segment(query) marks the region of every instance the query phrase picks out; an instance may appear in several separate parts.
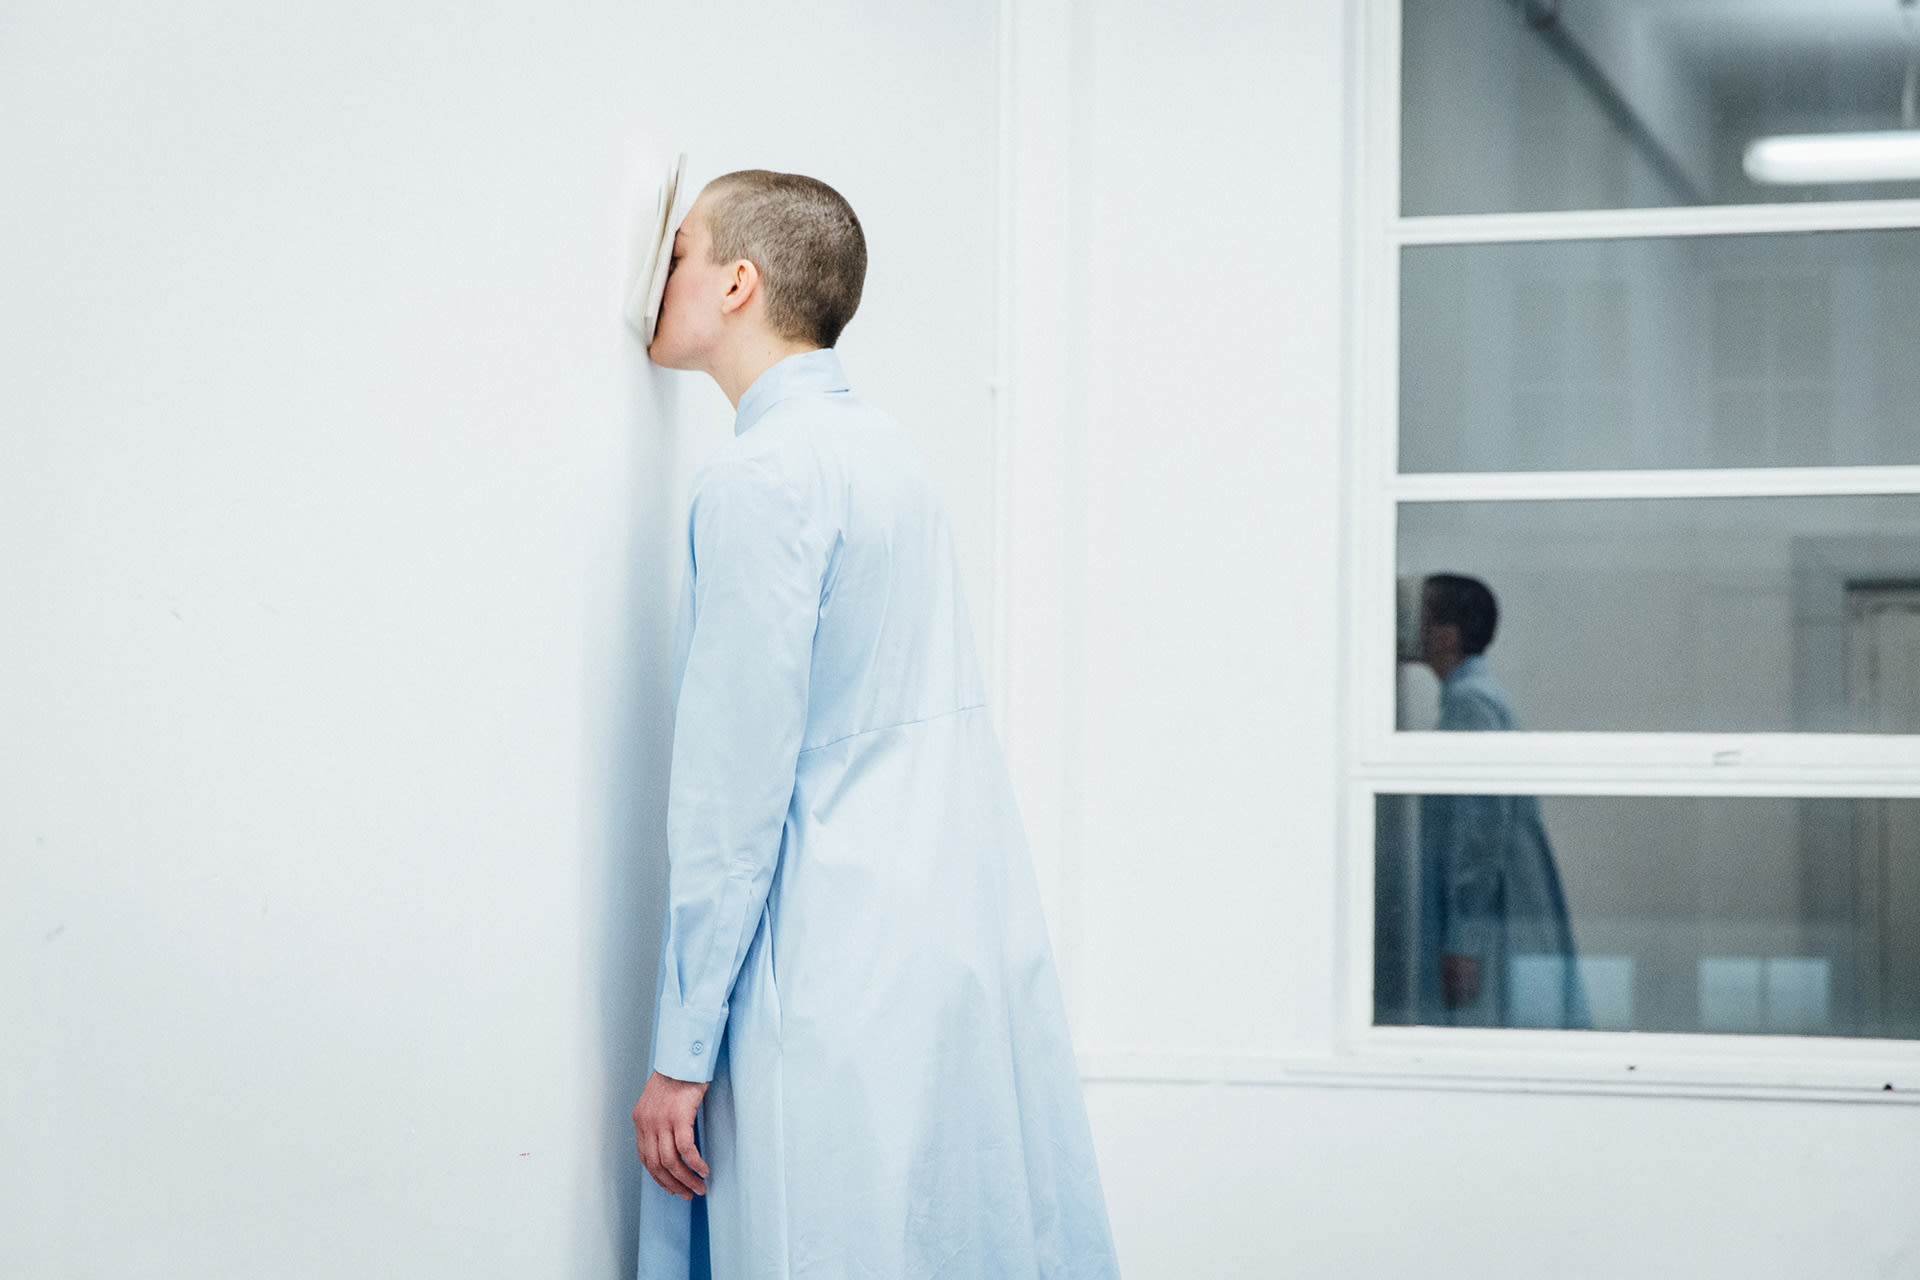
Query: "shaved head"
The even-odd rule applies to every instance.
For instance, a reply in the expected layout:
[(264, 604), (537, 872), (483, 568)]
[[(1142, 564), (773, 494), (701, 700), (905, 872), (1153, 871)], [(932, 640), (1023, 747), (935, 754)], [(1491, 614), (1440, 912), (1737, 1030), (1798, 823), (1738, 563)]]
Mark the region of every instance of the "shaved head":
[(831, 348), (857, 309), (862, 293), (867, 256), (862, 226), (847, 201), (827, 184), (806, 176), (744, 169), (709, 182), (701, 197), (711, 239), (709, 259), (714, 265), (746, 259), (757, 268), (764, 291), (767, 323), (780, 337)]

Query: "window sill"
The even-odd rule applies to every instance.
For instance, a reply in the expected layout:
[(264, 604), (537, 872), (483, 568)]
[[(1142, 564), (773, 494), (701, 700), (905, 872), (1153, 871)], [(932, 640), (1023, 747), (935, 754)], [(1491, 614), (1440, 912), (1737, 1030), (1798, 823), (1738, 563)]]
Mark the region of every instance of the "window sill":
[(1369, 1030), (1351, 1050), (1322, 1054), (1211, 1053), (1173, 1050), (1091, 1049), (1079, 1053), (1082, 1079), (1090, 1083), (1165, 1083), (1531, 1094), (1598, 1095), (1860, 1103), (1895, 1105), (1920, 1104), (1920, 1043), (1781, 1037), (1490, 1031), (1396, 1028)]

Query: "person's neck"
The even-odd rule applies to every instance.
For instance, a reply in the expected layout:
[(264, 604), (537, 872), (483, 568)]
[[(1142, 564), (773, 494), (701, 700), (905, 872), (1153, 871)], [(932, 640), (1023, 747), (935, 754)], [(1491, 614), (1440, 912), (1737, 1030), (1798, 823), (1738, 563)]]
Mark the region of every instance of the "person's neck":
[(776, 364), (792, 355), (820, 349), (812, 343), (798, 342), (763, 333), (746, 339), (717, 358), (707, 370), (736, 409), (741, 398), (759, 377)]
[(1431, 658), (1429, 663), (1438, 679), (1444, 682), (1467, 661), (1468, 655), (1450, 655)]

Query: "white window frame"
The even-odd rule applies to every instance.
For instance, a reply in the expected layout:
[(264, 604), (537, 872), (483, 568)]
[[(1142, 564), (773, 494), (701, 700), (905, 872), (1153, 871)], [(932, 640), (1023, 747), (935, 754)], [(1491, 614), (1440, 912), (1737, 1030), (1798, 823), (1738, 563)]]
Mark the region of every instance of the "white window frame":
[(1347, 492), (1347, 733), (1343, 751), (1342, 934), (1337, 1047), (1332, 1063), (1286, 1073), (1429, 1087), (1920, 1101), (1920, 1042), (1849, 1038), (1373, 1026), (1375, 795), (1385, 793), (1920, 797), (1920, 736), (1834, 734), (1554, 733), (1467, 735), (1394, 731), (1396, 511), (1399, 503), (1616, 498), (1920, 494), (1920, 466), (1774, 469), (1398, 475), (1399, 260), (1402, 247), (1417, 245), (1920, 228), (1920, 200), (1408, 217), (1400, 215), (1400, 0), (1355, 0), (1351, 71), (1352, 133)]

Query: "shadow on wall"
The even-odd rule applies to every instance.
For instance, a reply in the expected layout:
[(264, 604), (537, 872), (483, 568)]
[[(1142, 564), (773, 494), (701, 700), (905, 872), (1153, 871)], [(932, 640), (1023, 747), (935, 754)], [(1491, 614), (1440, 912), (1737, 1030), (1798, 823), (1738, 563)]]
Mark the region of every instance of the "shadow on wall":
[(667, 882), (666, 810), (672, 723), (670, 692), (674, 624), (683, 567), (679, 509), (683, 498), (678, 435), (680, 388), (676, 379), (653, 366), (635, 342), (623, 419), (630, 424), (629, 527), (625, 557), (627, 580), (618, 710), (609, 718), (617, 734), (610, 753), (608, 835), (598, 873), (598, 918), (584, 921), (583, 935), (601, 942), (588, 950), (590, 964), (597, 965), (604, 1089), (595, 1109), (604, 1122), (599, 1184), (617, 1201), (604, 1216), (620, 1233), (611, 1250), (625, 1276), (636, 1267), (637, 1207), (644, 1171), (635, 1154), (630, 1115), (648, 1073), (654, 986)]

